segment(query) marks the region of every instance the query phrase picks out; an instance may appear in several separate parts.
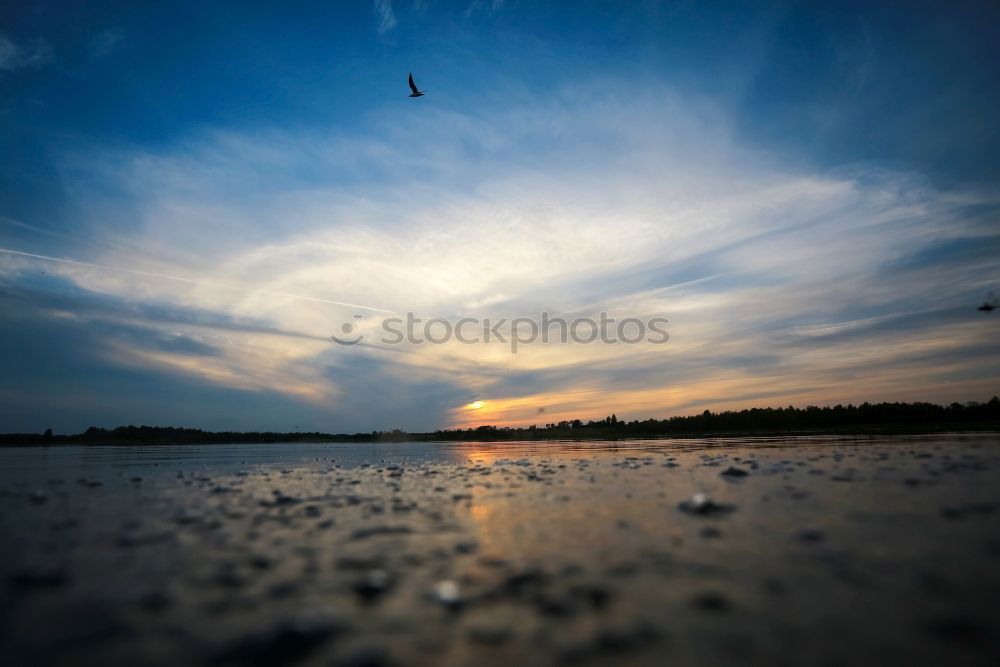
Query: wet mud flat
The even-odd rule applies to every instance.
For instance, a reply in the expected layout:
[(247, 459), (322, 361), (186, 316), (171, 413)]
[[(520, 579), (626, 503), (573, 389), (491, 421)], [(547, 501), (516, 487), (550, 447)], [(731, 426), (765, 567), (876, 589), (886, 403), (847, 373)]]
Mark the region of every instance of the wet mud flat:
[(997, 664), (1000, 643), (1000, 436), (986, 435), (786, 442), (776, 439), (721, 444), (620, 442), (601, 447), (535, 443), (530, 451), (479, 443), (454, 446), (447, 461), (379, 462), (350, 467), (337, 462), (336, 448), (308, 463), (247, 465), (224, 470), (160, 467), (155, 474), (123, 466), (81, 475), (4, 482), (0, 490), (0, 639), (4, 664), (103, 665), (376, 665), (757, 664), (765, 665), (930, 664)]

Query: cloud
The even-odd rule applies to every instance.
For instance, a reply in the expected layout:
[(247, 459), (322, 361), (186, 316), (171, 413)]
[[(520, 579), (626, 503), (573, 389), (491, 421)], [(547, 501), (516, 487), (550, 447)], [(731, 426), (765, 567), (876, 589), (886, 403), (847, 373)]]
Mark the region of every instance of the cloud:
[[(466, 390), (445, 378), (400, 377), (394, 368), (362, 355), (325, 358), (333, 346), (327, 339), (314, 340), (304, 334), (270, 328), (255, 321), (167, 305), (154, 305), (78, 289), (73, 282), (48, 274), (29, 287), (0, 282), (0, 308), (10, 315), (0, 322), (0, 363), (11, 377), (21, 378), (16, 391), (0, 390), (0, 419), (10, 431), (34, 431), (43, 423), (57, 430), (75, 432), (93, 424), (109, 426), (121, 423), (186, 424), (208, 428), (295, 430), (296, 426), (351, 432), (371, 430), (373, 424), (405, 425), (431, 430), (447, 419), (450, 408), (462, 399)], [(284, 356), (287, 346), (315, 343), (315, 351), (301, 367)]]
[(489, 13), (495, 13), (504, 7), (504, 0), (490, 0), (487, 2), (484, 0), (473, 0), (473, 3), (469, 4), (464, 12), (465, 18), (468, 18), (477, 12), (482, 11)]
[[(352, 134), (316, 127), (257, 128), (246, 132), (211, 130), (157, 151), (92, 145), (64, 156), (62, 176), (72, 189), (81, 237), (116, 241), (63, 249), (78, 264), (47, 262), (48, 271), (77, 290), (46, 317), (109, 322), (101, 359), (117, 368), (144, 368), (243, 396), (268, 392), (308, 406), (323, 406), (355, 428), (469, 425), (482, 422), (529, 423), (609, 414), (638, 417), (735, 406), (890, 399), (966, 400), (990, 391), (983, 369), (1000, 372), (988, 324), (969, 306), (1000, 272), (996, 233), (989, 223), (1000, 208), (995, 192), (937, 191), (918, 175), (866, 166), (830, 171), (782, 161), (739, 142), (730, 116), (714, 103), (661, 86), (617, 84), (596, 80), (502, 103), (493, 99), (416, 114), (391, 109), (371, 116)], [(339, 348), (325, 338), (359, 310), (343, 304), (361, 304), (428, 317), (564, 315), (667, 316), (672, 341), (664, 346), (536, 345), (511, 356), (508, 345)], [(0, 255), (0, 279), (16, 285), (32, 280), (44, 258)], [(83, 313), (71, 304), (85, 295), (101, 298), (101, 315)], [(359, 330), (372, 335), (383, 315), (365, 310)], [(474, 394), (488, 403), (473, 415), (460, 407)], [(91, 193), (116, 193), (111, 202)]]
[(30, 46), (20, 46), (5, 36), (0, 34), (0, 72), (24, 69), (39, 68), (52, 62), (54, 58), (52, 49), (48, 42), (40, 37), (33, 41)]
[(90, 41), (90, 51), (92, 56), (96, 58), (106, 57), (119, 48), (124, 39), (124, 35), (120, 30), (112, 29), (105, 29), (93, 36)]
[(376, 16), (378, 20), (378, 24), (377, 31), (380, 36), (384, 36), (396, 28), (397, 24), (397, 20), (393, 9), (391, 0), (375, 0), (374, 4)]

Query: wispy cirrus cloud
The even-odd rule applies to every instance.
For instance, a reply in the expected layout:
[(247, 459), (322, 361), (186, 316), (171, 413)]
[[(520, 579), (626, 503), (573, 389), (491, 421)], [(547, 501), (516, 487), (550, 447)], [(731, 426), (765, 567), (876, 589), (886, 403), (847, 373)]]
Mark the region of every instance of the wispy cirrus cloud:
[(380, 36), (384, 36), (393, 31), (396, 27), (398, 23), (395, 13), (392, 6), (392, 0), (375, 0), (374, 5), (377, 21), (378, 19), (377, 31)]
[(110, 28), (101, 31), (94, 35), (90, 40), (89, 46), (91, 54), (94, 58), (102, 58), (108, 56), (119, 48), (123, 42), (125, 37), (124, 33), (120, 30)]
[[(990, 192), (941, 192), (916, 175), (863, 166), (830, 172), (782, 162), (738, 142), (730, 116), (712, 102), (659, 86), (634, 88), (595, 81), (577, 83), (548, 97), (416, 114), (395, 110), (369, 116), (365, 131), (348, 135), (317, 127), (205, 132), (160, 151), (87, 146), (63, 159), (63, 178), (72, 184), (81, 227), (89, 238), (116, 238), (115, 244), (80, 244), (80, 259), (129, 274), (80, 265), (50, 265), (48, 269), (84, 292), (128, 304), (129, 317), (106, 311), (100, 321), (154, 328), (149, 309), (212, 314), (214, 320), (173, 317), (168, 338), (108, 332), (103, 359), (242, 392), (273, 392), (327, 410), (330, 418), (349, 430), (384, 425), (383, 405), (354, 398), (380, 395), (387, 383), (440, 388), (419, 398), (395, 394), (394, 425), (413, 428), (487, 422), (530, 423), (609, 413), (636, 417), (741, 405), (897, 398), (952, 399), (990, 391), (981, 371), (992, 334), (977, 313), (954, 308), (1000, 275), (990, 215), (1000, 204)], [(440, 317), (562, 315), (667, 316), (672, 340), (666, 346), (535, 345), (511, 355), (506, 344), (339, 348), (324, 338), (359, 311), (330, 301)], [(30, 258), (0, 258), (0, 273), (7, 281), (23, 281), (39, 268)], [(247, 321), (290, 335), (275, 336), (222, 324)], [(374, 335), (382, 315), (366, 311), (360, 331)], [(469, 413), (461, 407), (472, 396), (487, 399), (487, 409)], [(110, 203), (94, 193), (117, 193)]]
[(492, 13), (500, 10), (504, 4), (504, 0), (473, 0), (465, 10), (464, 15), (467, 19), (477, 12), (484, 11), (488, 13)]
[(26, 44), (19, 44), (0, 33), (0, 72), (24, 69), (39, 68), (51, 63), (54, 59), (54, 54), (51, 45), (44, 39), (40, 37)]

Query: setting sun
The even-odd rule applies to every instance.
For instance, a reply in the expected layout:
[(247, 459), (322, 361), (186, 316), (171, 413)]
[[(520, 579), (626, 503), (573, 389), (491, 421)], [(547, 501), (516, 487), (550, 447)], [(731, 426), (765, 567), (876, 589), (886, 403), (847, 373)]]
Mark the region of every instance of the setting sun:
[(478, 410), (482, 408), (486, 405), (485, 401), (477, 400), (466, 405), (467, 408), (473, 410)]

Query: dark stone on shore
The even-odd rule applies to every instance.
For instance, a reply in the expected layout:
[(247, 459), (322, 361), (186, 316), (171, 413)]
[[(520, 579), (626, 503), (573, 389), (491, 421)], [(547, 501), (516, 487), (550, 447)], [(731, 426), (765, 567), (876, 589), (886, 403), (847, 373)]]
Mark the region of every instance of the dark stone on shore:
[(248, 560), (249, 564), (256, 569), (261, 570), (267, 570), (272, 568), (275, 562), (269, 557), (261, 555), (253, 555)]
[(126, 548), (163, 543), (174, 539), (173, 533), (165, 531), (159, 532), (138, 533), (130, 531), (120, 534), (116, 541), (117, 547)]
[(656, 643), (662, 639), (662, 633), (654, 627), (644, 622), (640, 622), (631, 627), (609, 628), (599, 632), (593, 640), (579, 644), (563, 651), (560, 657), (560, 661), (565, 664), (576, 664), (582, 661), (595, 660), (602, 656), (622, 654), (645, 648)]
[(726, 479), (732, 481), (744, 478), (750, 475), (744, 470), (734, 467), (730, 467), (719, 474)]
[(327, 613), (318, 611), (306, 611), (280, 621), (273, 625), (238, 638), (223, 648), (210, 659), (209, 664), (216, 665), (291, 665), (300, 661), (344, 629), (343, 625)]
[(279, 599), (286, 598), (296, 593), (300, 590), (301, 586), (298, 582), (292, 581), (284, 581), (272, 585), (268, 590), (268, 595), (275, 599)]
[(366, 572), (352, 584), (352, 590), (365, 602), (372, 602), (391, 589), (393, 583), (393, 579), (389, 572), (379, 569)]
[(471, 554), (475, 553), (478, 549), (478, 544), (472, 540), (467, 542), (461, 542), (455, 545), (455, 552), (462, 554)]
[(384, 558), (380, 556), (360, 557), (352, 556), (339, 557), (335, 562), (336, 568), (340, 570), (366, 570), (381, 569), (384, 564)]
[(335, 667), (393, 667), (398, 664), (385, 649), (377, 647), (364, 647), (354, 651), (346, 657), (334, 663)]
[(151, 612), (157, 612), (165, 610), (172, 602), (171, 598), (166, 593), (159, 591), (154, 591), (145, 594), (139, 597), (136, 602), (141, 609)]
[(633, 627), (621, 629), (608, 629), (599, 634), (596, 641), (596, 645), (600, 650), (612, 652), (622, 652), (636, 649), (648, 645), (657, 641), (661, 638), (661, 634), (656, 628), (644, 623), (639, 623)]
[(613, 565), (607, 568), (606, 572), (609, 576), (620, 577), (629, 577), (637, 573), (639, 567), (633, 562), (622, 562)]
[(503, 644), (509, 641), (513, 634), (509, 628), (498, 626), (475, 626), (468, 629), (468, 637), (470, 641), (474, 643), (495, 646)]
[(599, 585), (593, 585), (582, 584), (571, 587), (570, 591), (571, 595), (584, 601), (594, 608), (600, 610), (606, 608), (612, 599), (612, 592), (609, 588)]
[(237, 572), (234, 568), (223, 567), (220, 571), (216, 573), (212, 579), (213, 583), (219, 586), (227, 588), (241, 588), (248, 584), (248, 580)]
[(967, 503), (963, 505), (942, 508), (941, 513), (943, 517), (957, 520), (972, 516), (991, 514), (1000, 507), (1000, 503)]
[(534, 603), (539, 613), (547, 616), (560, 617), (564, 617), (572, 615), (575, 611), (575, 606), (572, 601), (552, 594), (541, 593), (535, 598)]
[(548, 578), (545, 573), (538, 570), (530, 570), (512, 575), (505, 580), (503, 588), (510, 594), (515, 595), (523, 594), (525, 591), (543, 586), (548, 583)]
[(68, 576), (63, 570), (38, 568), (39, 569), (26, 569), (16, 572), (10, 576), (9, 580), (11, 585), (17, 589), (25, 590), (32, 589), (41, 589), (58, 588), (67, 584), (69, 580)]
[(977, 619), (961, 614), (936, 617), (926, 624), (927, 630), (930, 635), (938, 639), (949, 643), (964, 644), (974, 644), (982, 642), (987, 636), (986, 630)]
[(362, 540), (378, 536), (399, 535), (412, 533), (412, 529), (407, 526), (374, 526), (376, 527), (358, 529), (353, 532), (351, 536), (351, 540)]
[(50, 644), (65, 655), (71, 655), (77, 651), (85, 651), (99, 644), (129, 637), (133, 631), (118, 608), (105, 602), (88, 601), (77, 603), (71, 603), (66, 607), (61, 608), (50, 621), (53, 631)]
[(810, 544), (818, 543), (824, 541), (825, 535), (822, 531), (811, 529), (804, 529), (799, 531), (796, 537), (799, 542)]
[(706, 592), (696, 595), (692, 600), (692, 604), (699, 609), (712, 612), (726, 612), (731, 608), (731, 604), (728, 598), (717, 592)]
[(200, 516), (194, 513), (183, 510), (176, 515), (175, 520), (178, 524), (184, 525), (188, 525), (200, 522), (202, 520)]

